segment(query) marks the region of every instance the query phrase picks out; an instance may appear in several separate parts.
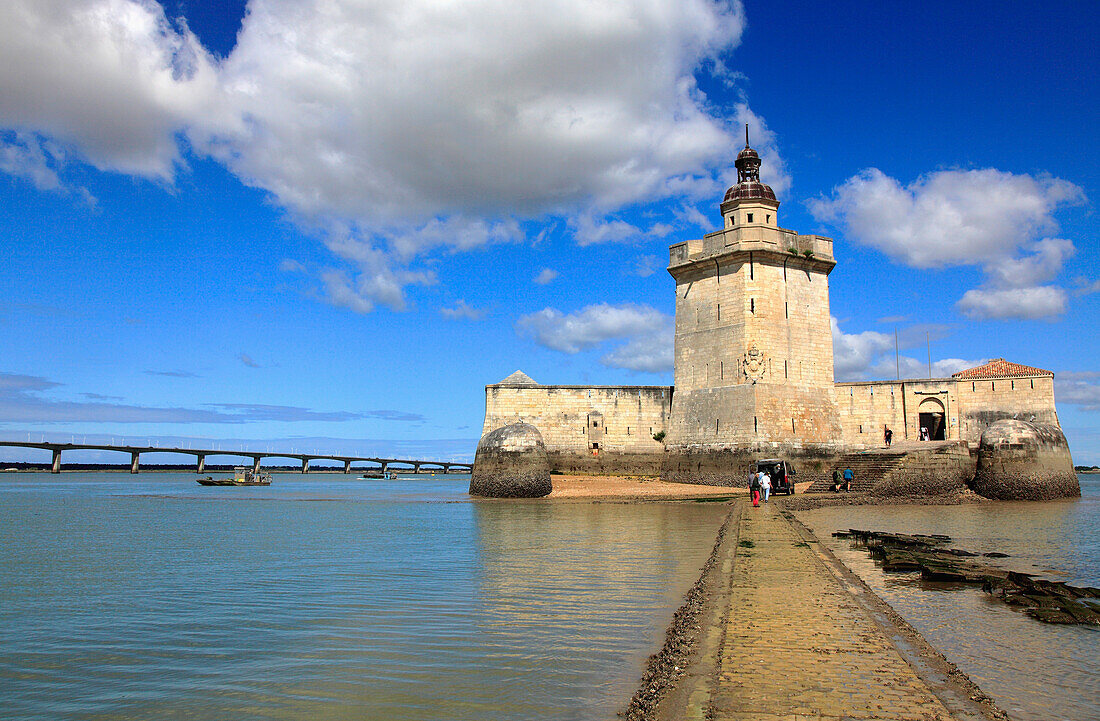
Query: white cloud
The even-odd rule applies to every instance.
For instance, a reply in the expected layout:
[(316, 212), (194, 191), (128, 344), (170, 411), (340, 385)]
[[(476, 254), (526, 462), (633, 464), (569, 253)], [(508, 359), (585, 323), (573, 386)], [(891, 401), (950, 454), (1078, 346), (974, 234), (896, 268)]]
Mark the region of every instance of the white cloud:
[(653, 255), (639, 255), (633, 259), (633, 265), (631, 273), (640, 277), (651, 277), (661, 266), (661, 259)]
[(1064, 372), (1056, 375), (1055, 388), (1055, 395), (1058, 403), (1077, 405), (1087, 411), (1100, 411), (1100, 385), (1088, 381), (1096, 376), (1092, 373), (1072, 373)]
[(572, 224), (575, 229), (574, 236), (578, 245), (583, 246), (608, 242), (616, 242), (640, 238), (644, 233), (638, 227), (620, 220), (596, 221), (587, 214), (575, 219)]
[(241, 118), (220, 110), (224, 103), (215, 62), (187, 28), (171, 27), (159, 5), (151, 0), (6, 0), (0, 7), (0, 127), (32, 130), (73, 145), (97, 168), (170, 180), (180, 156), (174, 133), (195, 123), (231, 129)]
[(468, 305), (464, 299), (460, 299), (450, 308), (441, 308), (440, 312), (443, 317), (454, 320), (462, 319), (471, 320), (480, 320), (486, 315), (487, 311), (483, 309), (474, 308)]
[(548, 284), (559, 277), (559, 272), (549, 268), (544, 268), (533, 280), (534, 283), (542, 285)]
[(994, 259), (985, 267), (990, 283), (1003, 288), (1029, 288), (1051, 280), (1059, 274), (1065, 261), (1075, 253), (1075, 248), (1069, 240), (1054, 238), (1045, 238), (1025, 248), (1029, 254), (1018, 257), (1007, 257)]
[(224, 63), (222, 76), (229, 101), (248, 112), (250, 123), (219, 136), (241, 152), (230, 160), (231, 166), (300, 211), (355, 217), (367, 210), (372, 218), (421, 219), (477, 209), (510, 212), (520, 207), (540, 211), (579, 201), (614, 207), (650, 195), (667, 177), (696, 172), (719, 157), (730, 141), (722, 124), (707, 113), (691, 72), (700, 62), (738, 44), (743, 23), (740, 8), (698, 0), (596, 4), (574, 0), (548, 0), (539, 4), (475, 0), (454, 4), (406, 0), (384, 0), (366, 5), (344, 1), (304, 3), (282, 0), (253, 0), (232, 54)]
[(600, 362), (607, 366), (655, 372), (666, 371), (672, 369), (673, 321), (671, 317), (649, 306), (630, 304), (614, 306), (607, 304), (595, 304), (570, 314), (549, 308), (521, 317), (515, 326), (520, 333), (530, 335), (543, 347), (571, 354), (596, 347), (609, 341), (627, 339), (626, 343), (604, 355)]
[(0, 170), (13, 176), (27, 178), (38, 190), (61, 190), (62, 184), (57, 174), (49, 165), (47, 155), (36, 137), (24, 133), (17, 133), (11, 142), (0, 141)]
[[(846, 381), (875, 379), (908, 378), (928, 378), (929, 370), (927, 362), (902, 355), (895, 355), (895, 335), (871, 331), (849, 334), (842, 331), (836, 318), (831, 317), (834, 359), (834, 373), (836, 381)], [(961, 370), (981, 365), (986, 360), (969, 360), (954, 358), (933, 360), (931, 372), (932, 377), (946, 377)], [(908, 329), (899, 336), (900, 348), (922, 345), (926, 335)], [(935, 328), (940, 333), (945, 331), (941, 328)]]
[(945, 378), (959, 371), (979, 366), (989, 359), (970, 360), (954, 358), (940, 359), (932, 361), (931, 374), (926, 360), (921, 360), (905, 356), (900, 356), (896, 359), (892, 357), (881, 357), (869, 370), (865, 377), (876, 379), (891, 379), (897, 377), (902, 379), (925, 378), (929, 377), (938, 378)]
[(709, 218), (696, 207), (691, 205), (682, 205), (680, 209), (674, 212), (675, 217), (683, 224), (691, 224), (706, 230), (712, 229), (717, 223), (708, 219)]
[(672, 226), (664, 223), (655, 223), (645, 230), (619, 219), (597, 220), (589, 215), (585, 214), (571, 220), (570, 224), (574, 231), (574, 237), (578, 245), (585, 246), (602, 243), (640, 240), (644, 238), (664, 238), (673, 230)]
[[(404, 309), (407, 285), (434, 281), (434, 275), (409, 266), (431, 253), (460, 251), (524, 238), (515, 218), (588, 217), (594, 222), (586, 243), (626, 233), (619, 221), (599, 222), (609, 211), (726, 182), (738, 136), (696, 85), (693, 72), (704, 63), (731, 77), (718, 60), (739, 43), (744, 21), (741, 3), (704, 0), (626, 0), (614, 4), (567, 0), (521, 3), (481, 0), (442, 4), (431, 0), (250, 0), (234, 51), (221, 62), (210, 55), (184, 25), (171, 23), (154, 0), (7, 0), (0, 7), (0, 127), (33, 132), (65, 144), (98, 168), (170, 181), (185, 159), (181, 138), (192, 152), (216, 157), (247, 183), (270, 192), (294, 217), (321, 230), (328, 246), (351, 263), (342, 282), (330, 272), (322, 278), (330, 299), (362, 312), (381, 304)], [(733, 115), (751, 122), (778, 191), (785, 173), (764, 123), (742, 104)]]
[(1100, 292), (1100, 279), (1090, 281), (1086, 278), (1082, 277), (1078, 277), (1075, 281), (1076, 287), (1073, 292), (1075, 296), (1081, 296), (1088, 295), (1093, 293)]
[(1037, 319), (1050, 318), (1064, 313), (1066, 309), (1067, 295), (1064, 289), (1054, 286), (1037, 286), (1021, 288), (981, 288), (968, 290), (958, 302), (956, 306), (966, 317), (977, 320), (1000, 319)]
[(833, 198), (811, 201), (810, 208), (816, 219), (840, 223), (846, 230), (848, 239), (882, 250), (896, 260), (915, 267), (926, 268), (985, 263), (1013, 256), (1023, 243), (1057, 227), (1051, 213), (1062, 204), (1080, 201), (1084, 195), (1076, 185), (1056, 178), (1017, 175), (992, 169), (939, 171), (922, 176), (906, 187), (873, 167), (853, 177), (836, 189)]
[[(1053, 212), (1064, 205), (1083, 201), (1083, 190), (1068, 181), (1046, 176), (1017, 175), (992, 169), (939, 171), (922, 176), (907, 186), (871, 167), (838, 186), (832, 197), (810, 201), (810, 210), (818, 220), (840, 224), (851, 240), (880, 250), (896, 260), (919, 269), (971, 264), (984, 267), (987, 277), (983, 287), (969, 291), (958, 304), (959, 310), (971, 318), (1033, 318), (1064, 312), (1065, 292), (1060, 288), (1039, 285), (1055, 278), (1075, 249), (1069, 240), (1040, 236), (1058, 228)], [(1020, 294), (1007, 293), (1009, 288), (1021, 290)]]
[(87, 205), (95, 207), (97, 199), (85, 188), (80, 186), (71, 186), (63, 182), (58, 173), (58, 169), (64, 164), (64, 153), (56, 143), (46, 142), (33, 134), (20, 132), (10, 133), (0, 132), (0, 172), (29, 180), (37, 190), (65, 193), (76, 193)]
[(672, 371), (674, 364), (674, 329), (670, 323), (668, 326), (655, 332), (632, 338), (626, 344), (615, 349), (601, 357), (600, 362), (609, 367), (648, 372), (659, 373)]
[(894, 348), (894, 338), (887, 334), (871, 331), (854, 334), (846, 334), (841, 331), (837, 319), (832, 316), (831, 323), (834, 359), (834, 374), (837, 380), (850, 380), (862, 378), (875, 359), (882, 354)]

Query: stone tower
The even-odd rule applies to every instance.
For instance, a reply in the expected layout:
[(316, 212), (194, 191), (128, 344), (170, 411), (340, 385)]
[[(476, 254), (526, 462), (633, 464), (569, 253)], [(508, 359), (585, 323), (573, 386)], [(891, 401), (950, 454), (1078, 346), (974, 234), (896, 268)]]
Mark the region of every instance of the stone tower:
[(722, 229), (671, 247), (669, 270), (676, 283), (675, 338), (675, 387), (662, 476), (670, 479), (721, 484), (742, 484), (751, 458), (778, 457), (803, 463), (833, 455), (840, 441), (841, 431), (834, 391), (828, 276), (835, 265), (830, 238), (801, 234), (779, 227), (779, 202), (771, 188), (759, 180), (760, 157), (746, 142), (736, 161), (738, 180), (721, 202)]

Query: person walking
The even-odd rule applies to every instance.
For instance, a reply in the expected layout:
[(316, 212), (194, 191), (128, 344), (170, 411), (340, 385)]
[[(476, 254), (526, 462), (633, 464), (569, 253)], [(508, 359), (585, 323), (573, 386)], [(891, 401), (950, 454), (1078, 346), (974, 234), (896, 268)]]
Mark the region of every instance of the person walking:
[(886, 447), (889, 448), (891, 444), (893, 434), (892, 430), (886, 427), (884, 433), (884, 439)]
[(767, 503), (770, 495), (772, 484), (770, 473), (764, 472), (761, 484), (763, 491), (763, 499), (765, 503)]
[(751, 482), (750, 489), (753, 505), (755, 507), (759, 507), (760, 501), (760, 494), (762, 486), (760, 479), (760, 474), (754, 474)]
[(849, 493), (851, 489), (851, 483), (854, 477), (854, 475), (850, 467), (846, 467), (846, 468), (843, 474), (844, 484), (844, 490)]
[(842, 480), (841, 472), (838, 468), (834, 468), (832, 475), (832, 490), (834, 493), (839, 492), (841, 486)]

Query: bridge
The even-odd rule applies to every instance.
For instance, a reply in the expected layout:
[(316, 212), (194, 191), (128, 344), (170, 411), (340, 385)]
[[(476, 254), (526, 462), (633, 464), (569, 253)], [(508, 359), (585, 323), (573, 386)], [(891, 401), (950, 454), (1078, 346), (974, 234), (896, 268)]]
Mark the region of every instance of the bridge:
[(388, 471), (395, 465), (400, 466), (396, 470), (411, 470), (413, 474), (423, 471), (450, 473), (466, 473), (472, 471), (472, 464), (466, 463), (423, 460), (364, 457), (303, 453), (262, 452), (245, 450), (232, 450), (102, 444), (43, 442), (0, 441), (0, 447), (29, 448), (48, 450), (52, 452), (51, 473), (61, 473), (61, 455), (62, 451), (87, 450), (112, 451), (131, 454), (130, 473), (138, 474), (141, 453), (171, 453), (195, 456), (197, 472), (203, 473), (207, 456), (223, 456), (251, 458), (254, 472), (259, 472), (262, 458), (282, 458), (295, 459), (301, 461), (301, 473), (308, 473), (310, 461), (323, 460), (342, 462), (345, 474), (352, 472), (352, 463), (370, 463), (375, 465), (357, 469), (365, 471)]

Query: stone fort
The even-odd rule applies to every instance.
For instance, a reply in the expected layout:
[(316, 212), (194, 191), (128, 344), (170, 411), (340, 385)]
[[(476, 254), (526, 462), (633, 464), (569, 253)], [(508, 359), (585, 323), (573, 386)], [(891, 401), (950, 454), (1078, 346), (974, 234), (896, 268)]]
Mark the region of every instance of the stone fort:
[[(835, 264), (832, 238), (798, 233), (780, 226), (779, 202), (771, 188), (759, 180), (759, 155), (747, 143), (736, 159), (738, 181), (720, 202), (721, 229), (670, 247), (668, 271), (676, 283), (674, 386), (589, 386), (540, 384), (520, 371), (487, 387), (483, 434), (520, 421), (536, 427), (542, 436), (553, 472), (658, 475), (667, 480), (740, 486), (752, 459), (772, 456), (794, 461), (803, 480), (825, 477), (838, 464), (859, 464), (881, 485), (893, 474), (895, 483), (925, 475), (941, 486), (973, 481), (983, 435), (992, 425), (1009, 420), (1029, 425), (1018, 432), (1052, 436), (1039, 445), (1057, 456), (1059, 468), (1071, 462), (1057, 421), (1052, 372), (999, 359), (945, 378), (835, 383), (828, 278)], [(885, 429), (892, 429), (895, 450), (886, 455), (869, 451), (882, 448)], [(1017, 447), (1021, 439), (1010, 434), (1003, 442)]]

